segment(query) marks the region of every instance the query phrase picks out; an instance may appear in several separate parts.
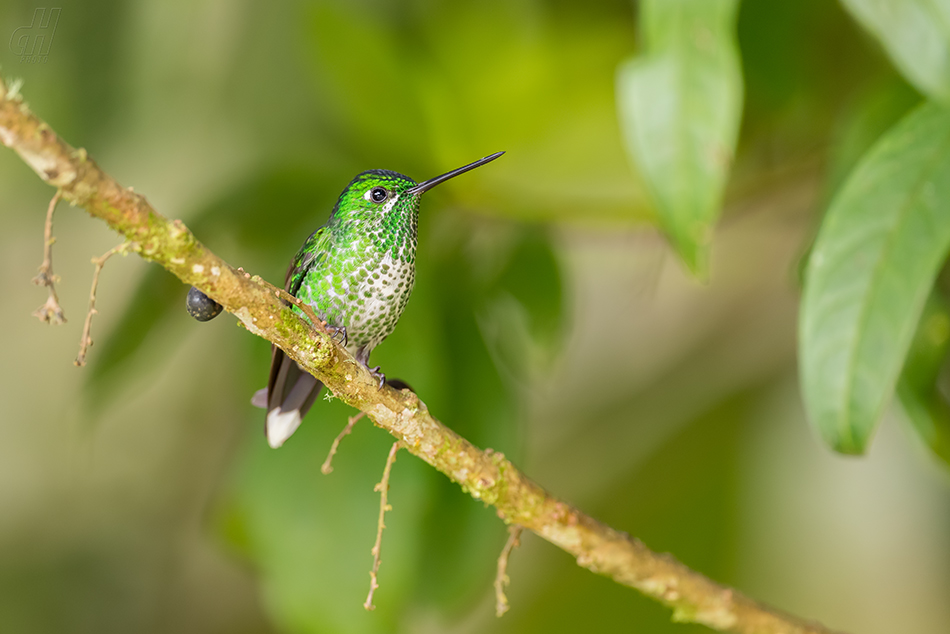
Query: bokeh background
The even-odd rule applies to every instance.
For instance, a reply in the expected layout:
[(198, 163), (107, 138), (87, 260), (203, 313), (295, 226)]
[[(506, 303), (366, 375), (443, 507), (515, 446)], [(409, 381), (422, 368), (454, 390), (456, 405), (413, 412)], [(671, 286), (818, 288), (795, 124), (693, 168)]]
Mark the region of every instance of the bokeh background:
[[(182, 218), (206, 244), (231, 262), (276, 282), (304, 238), (324, 221), (340, 189), (360, 170), (387, 167), (423, 179), (501, 149), (505, 157), (427, 194), (422, 211), (416, 292), (397, 330), (373, 355), (389, 376), (409, 381), (437, 416), (478, 445), (503, 451), (541, 484), (604, 521), (759, 599), (852, 633), (950, 632), (950, 477), (918, 442), (895, 407), (865, 458), (837, 457), (818, 441), (803, 416), (796, 375), (796, 327), (801, 264), (827, 200), (860, 153), (921, 97), (899, 77), (876, 43), (835, 2), (744, 0), (737, 23), (746, 93), (740, 139), (706, 283), (693, 280), (662, 238), (621, 138), (615, 91), (616, 68), (639, 49), (636, 6), (626, 0), (577, 3), (537, 0), (254, 2), (215, 0), (65, 1), (47, 62), (22, 64), (6, 44), (16, 28), (29, 24), (36, 2), (9, 0), (0, 5), (1, 72), (25, 79), (23, 91), (35, 112), (167, 216)], [(496, 620), (491, 583), (506, 529), (493, 513), (418, 460), (403, 454), (394, 466), (376, 612), (363, 611), (379, 497), (374, 492), (392, 438), (364, 421), (345, 439), (331, 476), (319, 472), (330, 443), (352, 413), (337, 402), (320, 402), (285, 448), (269, 450), (249, 397), (266, 381), (269, 347), (224, 316), (203, 325), (182, 310), (186, 288), (167, 273), (134, 257), (113, 259), (103, 271), (88, 367), (73, 367), (93, 269), (89, 261), (119, 241), (102, 223), (64, 204), (56, 214), (54, 264), (68, 324), (50, 328), (29, 315), (46, 293), (29, 283), (41, 260), (44, 211), (52, 193), (11, 151), (0, 152), (0, 292), (0, 631), (19, 634), (89, 632), (548, 632), (571, 631), (703, 632), (700, 626), (671, 624), (667, 610), (577, 566), (568, 556), (530, 534), (511, 558), (510, 613)]]

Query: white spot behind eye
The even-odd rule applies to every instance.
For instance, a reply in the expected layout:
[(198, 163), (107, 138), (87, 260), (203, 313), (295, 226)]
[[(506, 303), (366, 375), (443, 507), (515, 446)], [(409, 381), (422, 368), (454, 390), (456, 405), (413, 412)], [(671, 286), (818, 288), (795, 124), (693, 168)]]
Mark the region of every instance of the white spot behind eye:
[(388, 213), (392, 210), (399, 198), (399, 195), (393, 195), (386, 204), (383, 208), (383, 213)]

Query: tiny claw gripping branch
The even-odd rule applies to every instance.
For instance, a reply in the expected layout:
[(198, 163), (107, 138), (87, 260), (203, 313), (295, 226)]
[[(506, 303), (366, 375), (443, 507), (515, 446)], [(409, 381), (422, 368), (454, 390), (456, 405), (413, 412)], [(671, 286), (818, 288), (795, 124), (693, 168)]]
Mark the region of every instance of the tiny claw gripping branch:
[(348, 336), (346, 328), (341, 326), (339, 327), (326, 325), (326, 322), (322, 322), (325, 329), (335, 341), (338, 340), (344, 347), (348, 345)]
[(370, 368), (370, 372), (374, 378), (378, 379), (378, 385), (379, 389), (382, 389), (386, 382), (386, 376), (381, 370), (381, 366), (375, 366), (374, 368)]

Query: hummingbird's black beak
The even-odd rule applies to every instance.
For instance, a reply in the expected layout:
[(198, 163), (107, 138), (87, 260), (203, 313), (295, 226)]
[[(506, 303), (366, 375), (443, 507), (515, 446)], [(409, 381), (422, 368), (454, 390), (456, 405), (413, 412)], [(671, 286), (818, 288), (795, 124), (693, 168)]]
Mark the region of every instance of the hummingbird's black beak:
[(474, 162), (441, 175), (427, 180), (416, 185), (406, 190), (406, 193), (414, 195), (423, 193), (441, 183), (461, 174), (481, 166), (496, 159), (506, 152), (501, 151), (485, 157)]

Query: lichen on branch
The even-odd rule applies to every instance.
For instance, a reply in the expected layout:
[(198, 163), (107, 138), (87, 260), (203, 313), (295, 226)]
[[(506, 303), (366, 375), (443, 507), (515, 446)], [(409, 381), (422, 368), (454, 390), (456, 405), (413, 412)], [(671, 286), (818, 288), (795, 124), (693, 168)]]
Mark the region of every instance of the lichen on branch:
[(81, 149), (74, 149), (31, 112), (17, 92), (8, 89), (0, 79), (0, 142), (14, 150), (44, 181), (59, 189), (63, 199), (106, 222), (129, 242), (128, 250), (156, 263), (221, 304), (251, 332), (274, 343), (330, 389), (337, 398), (367, 414), (374, 423), (394, 436), (406, 449), (455, 481), (470, 495), (494, 506), (503, 521), (528, 529), (572, 555), (580, 566), (636, 589), (673, 609), (675, 620), (701, 623), (718, 630), (747, 634), (828, 634), (831, 630), (767, 607), (686, 567), (671, 556), (653, 552), (635, 538), (606, 526), (553, 496), (523, 474), (499, 452), (479, 449), (434, 418), (420, 399), (410, 391), (378, 386), (378, 381), (323, 330), (296, 315), (280, 297), (280, 290), (255, 276), (233, 268), (199, 242), (182, 221), (165, 219), (140, 195), (119, 185)]

